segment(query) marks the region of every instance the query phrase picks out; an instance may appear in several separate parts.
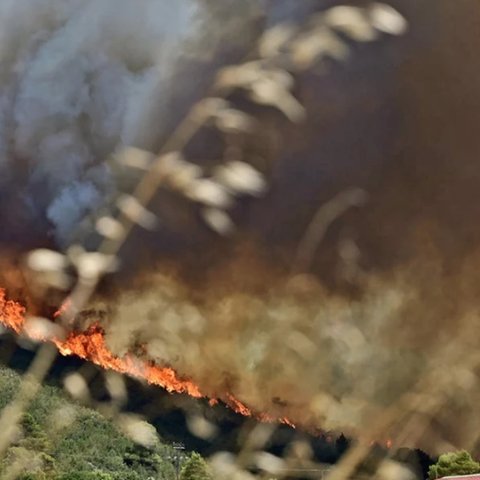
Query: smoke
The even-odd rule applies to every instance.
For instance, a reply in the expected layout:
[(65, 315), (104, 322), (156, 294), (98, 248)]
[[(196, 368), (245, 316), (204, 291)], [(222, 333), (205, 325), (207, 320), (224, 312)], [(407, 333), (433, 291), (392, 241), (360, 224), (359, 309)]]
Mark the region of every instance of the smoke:
[[(252, 162), (263, 162), (271, 189), (265, 199), (241, 203), (238, 213), (239, 235), (228, 242), (193, 235), (192, 216), (168, 197), (159, 197), (153, 207), (166, 210), (177, 234), (173, 241), (166, 228), (154, 234), (137, 234), (126, 250), (130, 276), (118, 275), (97, 299), (98, 307), (107, 311), (105, 326), (109, 345), (119, 356), (131, 350), (194, 380), (207, 395), (227, 399), (230, 394), (258, 412), (287, 418), (307, 427), (360, 432), (376, 413), (424, 380), (426, 372), (459, 360), (457, 354), (476, 335), (478, 303), (478, 194), (480, 138), (477, 134), (480, 63), (473, 48), (478, 12), (474, 0), (452, 7), (450, 0), (400, 1), (398, 7), (411, 23), (406, 39), (382, 39), (378, 43), (352, 47), (346, 64), (327, 63), (319, 72), (307, 72), (299, 78), (296, 93), (307, 109), (309, 121), (297, 129), (272, 119), (275, 128), (280, 124), (274, 158), (252, 154)], [(132, 145), (154, 150), (193, 100), (201, 95), (216, 65), (244, 50), (255, 33), (255, 12), (244, 18), (240, 30), (233, 30), (224, 11), (204, 18), (220, 29), (207, 39), (221, 44), (203, 64), (197, 57), (205, 51), (193, 45), (206, 34), (194, 20), (199, 8), (188, 1), (136, 0), (31, 1), (3, 1), (0, 7), (0, 192), (1, 241), (8, 242), (53, 234), (58, 246), (68, 244), (78, 222), (121, 188), (106, 159), (119, 148)], [(300, 240), (319, 207), (343, 190), (359, 186), (369, 195), (367, 204), (350, 209), (329, 225), (307, 274), (290, 276)], [(266, 6), (267, 24), (305, 13), (305, 4), (297, 10), (291, 1)], [(450, 340), (461, 333), (460, 350), (449, 351)], [(199, 154), (217, 152), (207, 137)], [(179, 234), (186, 248), (173, 256)], [(266, 132), (259, 143), (262, 148), (271, 141)], [(233, 40), (230, 50), (218, 40)]]
[[(23, 2), (2, 2), (0, 9), (1, 48), (0, 109), (0, 160), (2, 193), (17, 196), (26, 216), (51, 227), (58, 242), (65, 243), (75, 226), (84, 215), (98, 207), (113, 188), (111, 174), (105, 162), (108, 156), (124, 145), (136, 145), (138, 133), (136, 129), (142, 119), (142, 110), (157, 85), (165, 80), (174, 60), (179, 57), (180, 44), (192, 31), (194, 5), (188, 1), (171, 3), (155, 0), (98, 2), (85, 0), (67, 1), (44, 0)], [(155, 125), (156, 130), (161, 131), (161, 125)], [(8, 219), (9, 213), (2, 212)]]
[[(143, 358), (171, 367), (181, 376), (192, 379), (206, 396), (228, 400), (231, 396), (243, 402), (256, 414), (288, 419), (302, 428), (340, 431), (354, 435), (367, 431), (376, 417), (386, 408), (401, 399), (406, 392), (426, 389), (425, 406), (429, 395), (435, 396), (436, 382), (452, 382), (452, 369), (460, 369), (469, 352), (475, 351), (475, 341), (479, 326), (475, 311), (478, 306), (478, 255), (468, 258), (471, 263), (452, 275), (444, 273), (441, 256), (432, 255), (421, 263), (417, 260), (388, 274), (368, 274), (359, 284), (361, 295), (353, 296), (333, 292), (311, 276), (285, 277), (248, 254), (240, 255), (225, 268), (217, 268), (214, 275), (201, 286), (187, 288), (178, 275), (162, 266), (162, 271), (115, 297), (115, 305), (98, 303), (97, 308), (104, 311), (107, 344), (118, 355), (135, 350)], [(457, 415), (455, 422), (447, 415), (447, 421), (439, 420), (443, 440), (455, 438), (458, 446), (466, 446), (466, 424)], [(462, 396), (462, 408), (475, 409), (476, 395), (470, 391), (471, 401)], [(431, 452), (440, 447), (430, 438), (419, 445)], [(458, 388), (441, 394), (452, 395), (447, 408), (460, 398)], [(90, 313), (88, 322), (98, 318), (98, 313)], [(430, 376), (434, 371), (436, 379), (432, 387)], [(391, 433), (402, 432), (403, 423)], [(419, 444), (409, 438), (403, 444)]]
[[(310, 122), (299, 130), (291, 129), (284, 134), (284, 146), (272, 166), (271, 193), (249, 209), (244, 221), (255, 234), (254, 246), (218, 250), (204, 242), (189, 252), (187, 267), (159, 261), (156, 273), (147, 273), (117, 295), (106, 326), (109, 346), (118, 353), (135, 350), (161, 365), (169, 365), (198, 384), (207, 395), (226, 399), (231, 394), (255, 411), (286, 418), (308, 428), (330, 429), (358, 434), (368, 429), (381, 411), (397, 402), (407, 392), (442, 392), (445, 407), (436, 411), (436, 426), (411, 441), (431, 451), (444, 449), (446, 444), (471, 447), (466, 420), (447, 414), (460, 408), (454, 393), (466, 387), (453, 373), (476, 348), (472, 342), (478, 330), (478, 201), (478, 171), (474, 159), (480, 150), (479, 140), (472, 132), (480, 119), (472, 98), (480, 98), (480, 86), (476, 80), (480, 67), (472, 51), (466, 65), (457, 52), (475, 37), (474, 2), (452, 9), (446, 2), (400, 5), (410, 22), (410, 31), (405, 40), (381, 42), (362, 51), (352, 50), (350, 62), (323, 76), (300, 78), (299, 95), (307, 106)], [(337, 219), (328, 228), (311, 267), (313, 275), (289, 275), (301, 237), (318, 208), (351, 185), (366, 189), (368, 202)], [(478, 392), (473, 388), (461, 407), (472, 414)], [(466, 27), (461, 32), (451, 26), (451, 16)], [(457, 112), (457, 122), (452, 122), (452, 112)], [(401, 433), (403, 424), (394, 426)]]

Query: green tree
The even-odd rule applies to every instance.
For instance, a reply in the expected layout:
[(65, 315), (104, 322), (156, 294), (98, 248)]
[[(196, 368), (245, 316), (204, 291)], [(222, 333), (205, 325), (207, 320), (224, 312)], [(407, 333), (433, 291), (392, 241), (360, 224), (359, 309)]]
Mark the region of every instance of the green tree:
[(440, 456), (436, 464), (429, 467), (429, 476), (430, 480), (452, 475), (466, 475), (480, 472), (480, 463), (474, 460), (467, 451), (461, 450), (463, 451), (447, 453)]
[(193, 453), (187, 461), (181, 471), (180, 480), (212, 480), (212, 477), (209, 471), (208, 465), (202, 457), (197, 453)]
[[(175, 466), (171, 458), (172, 447), (160, 441), (149, 449), (136, 444), (119, 430), (117, 425), (95, 411), (68, 401), (59, 390), (53, 387), (43, 387), (22, 417), (18, 434), (0, 462), (0, 479), (14, 469), (18, 474), (18, 480), (142, 480), (153, 479), (172, 480), (175, 476)], [(0, 409), (8, 403), (17, 389), (21, 378), (9, 369), (0, 367)]]

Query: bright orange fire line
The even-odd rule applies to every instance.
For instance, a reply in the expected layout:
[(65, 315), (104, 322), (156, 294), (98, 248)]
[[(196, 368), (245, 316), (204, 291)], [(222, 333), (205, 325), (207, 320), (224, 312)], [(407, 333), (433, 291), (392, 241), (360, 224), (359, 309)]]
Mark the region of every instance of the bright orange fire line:
[[(186, 393), (199, 399), (204, 396), (193, 382), (179, 378), (173, 369), (167, 367), (161, 368), (156, 366), (151, 363), (140, 360), (129, 354), (121, 358), (114, 355), (107, 347), (103, 329), (99, 324), (93, 324), (85, 332), (72, 332), (64, 339), (52, 338), (48, 339), (56, 345), (60, 353), (65, 356), (74, 355), (94, 363), (104, 368), (113, 370), (139, 378), (145, 378), (149, 383), (164, 387), (168, 392)], [(0, 322), (18, 334), (24, 333), (26, 309), (18, 303), (11, 300), (7, 300), (5, 291), (0, 288)], [(44, 338), (32, 338), (43, 342)], [(36, 336), (29, 332), (31, 338)]]
[[(168, 367), (160, 367), (151, 362), (143, 361), (129, 354), (122, 357), (115, 356), (108, 348), (106, 344), (104, 331), (100, 324), (96, 323), (83, 332), (72, 332), (64, 339), (54, 338), (47, 338), (56, 345), (60, 353), (65, 356), (75, 355), (102, 367), (135, 377), (145, 379), (148, 383), (162, 387), (169, 392), (184, 393), (196, 398), (201, 398), (205, 397), (196, 384), (189, 380), (179, 378), (175, 371)], [(26, 334), (26, 309), (21, 304), (7, 299), (5, 290), (0, 288), (0, 323), (18, 334)], [(235, 411), (245, 416), (252, 416), (251, 410), (232, 395), (227, 392), (223, 401)], [(266, 414), (254, 414), (259, 420), (267, 422), (277, 421), (295, 427), (287, 418), (276, 419)], [(40, 334), (27, 329), (29, 337), (37, 341), (46, 341)], [(219, 402), (214, 398), (210, 400), (211, 406)], [(60, 310), (55, 317), (60, 315)]]

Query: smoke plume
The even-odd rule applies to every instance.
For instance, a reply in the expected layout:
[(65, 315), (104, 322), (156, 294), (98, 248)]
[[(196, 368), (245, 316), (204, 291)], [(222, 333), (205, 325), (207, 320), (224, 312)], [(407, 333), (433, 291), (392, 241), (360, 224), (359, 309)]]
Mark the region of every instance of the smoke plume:
[(1, 234), (8, 236), (13, 215), (20, 216), (30, 226), (37, 226), (43, 234), (50, 230), (59, 243), (66, 242), (75, 226), (84, 215), (101, 205), (105, 196), (114, 188), (106, 158), (124, 145), (134, 145), (138, 139), (137, 125), (143, 121), (142, 112), (155, 88), (167, 77), (169, 68), (178, 55), (179, 45), (192, 31), (194, 6), (188, 1), (171, 3), (152, 0), (108, 2), (43, 0), (18, 3), (7, 1), (0, 6), (1, 37), (0, 120), (0, 162), (3, 196), (9, 200), (15, 198), (15, 212), (2, 211), (7, 226)]

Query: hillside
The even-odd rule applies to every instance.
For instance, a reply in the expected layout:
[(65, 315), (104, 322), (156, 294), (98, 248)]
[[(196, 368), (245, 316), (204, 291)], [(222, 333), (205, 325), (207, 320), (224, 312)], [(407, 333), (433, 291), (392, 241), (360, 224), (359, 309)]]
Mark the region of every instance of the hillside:
[[(96, 411), (73, 403), (67, 399), (60, 389), (45, 385), (24, 416), (22, 422), (22, 428), (14, 434), (14, 439), (1, 466), (1, 478), (18, 478), (24, 480), (45, 480), (49, 479), (62, 480), (121, 480), (174, 479), (175, 469), (170, 459), (174, 451), (171, 446), (158, 440), (154, 445), (148, 448), (137, 444), (120, 431), (116, 425)], [(3, 409), (10, 401), (18, 388), (20, 377), (12, 370), (2, 367), (0, 371), (0, 408)]]

